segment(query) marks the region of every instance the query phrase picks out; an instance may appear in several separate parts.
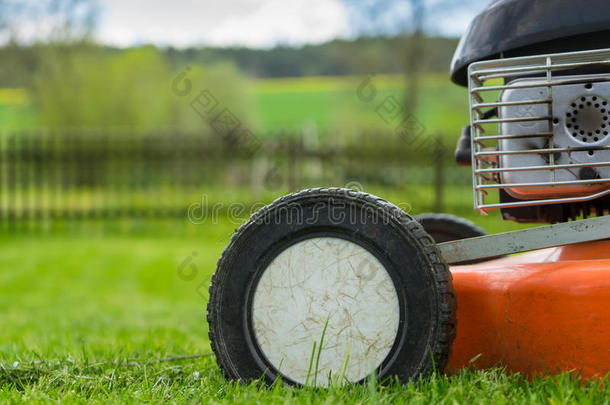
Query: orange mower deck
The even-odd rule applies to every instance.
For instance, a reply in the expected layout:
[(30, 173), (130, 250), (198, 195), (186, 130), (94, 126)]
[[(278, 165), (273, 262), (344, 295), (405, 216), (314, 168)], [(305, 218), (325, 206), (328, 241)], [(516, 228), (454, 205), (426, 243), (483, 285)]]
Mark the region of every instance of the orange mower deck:
[(530, 375), (571, 371), (580, 372), (583, 377), (603, 376), (610, 372), (610, 240), (546, 249), (472, 265), (451, 266), (458, 303), (458, 328), (448, 368), (450, 372), (466, 367), (483, 368), (501, 364), (509, 371)]

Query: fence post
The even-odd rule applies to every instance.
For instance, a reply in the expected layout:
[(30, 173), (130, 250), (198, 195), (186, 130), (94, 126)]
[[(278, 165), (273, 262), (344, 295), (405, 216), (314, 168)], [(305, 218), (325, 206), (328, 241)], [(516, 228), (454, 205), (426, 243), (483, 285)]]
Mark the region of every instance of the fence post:
[(289, 191), (293, 192), (297, 190), (297, 179), (298, 161), (297, 140), (295, 135), (287, 135), (288, 163), (288, 180)]
[(444, 208), (443, 194), (444, 184), (444, 179), (445, 153), (442, 135), (436, 135), (433, 151), (433, 155), (435, 163), (435, 191), (434, 212), (443, 212)]

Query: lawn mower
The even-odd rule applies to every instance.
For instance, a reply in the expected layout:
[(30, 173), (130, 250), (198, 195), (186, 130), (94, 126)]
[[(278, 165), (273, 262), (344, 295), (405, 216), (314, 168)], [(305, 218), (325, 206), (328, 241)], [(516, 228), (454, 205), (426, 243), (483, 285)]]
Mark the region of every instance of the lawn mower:
[(368, 379), (410, 381), (439, 370), (498, 365), (526, 374), (576, 370), (583, 375), (604, 375), (610, 368), (610, 215), (610, 146), (610, 8), (603, 0), (592, 0), (578, 5), (566, 0), (497, 0), (473, 20), (457, 49), (450, 69), (453, 82), (469, 87), (470, 123), (462, 132), (455, 154), (458, 163), (472, 165), (474, 207), (484, 214), (498, 208), (504, 220), (551, 224), (491, 236), (464, 220), (437, 214), (414, 218), (386, 200), (358, 191), (339, 188), (309, 189), (285, 196), (258, 211), (235, 233), (221, 257), (211, 285), (207, 316), (211, 346), (226, 377), (242, 381), (264, 378), (269, 383), (279, 378), (286, 384), (323, 386), (362, 382)]

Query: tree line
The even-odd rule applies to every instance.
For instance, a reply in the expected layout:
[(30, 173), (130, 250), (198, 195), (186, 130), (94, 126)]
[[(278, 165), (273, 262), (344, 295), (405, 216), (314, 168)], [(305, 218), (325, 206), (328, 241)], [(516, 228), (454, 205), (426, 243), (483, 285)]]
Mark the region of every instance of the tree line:
[[(359, 75), (374, 73), (383, 74), (402, 74), (412, 42), (408, 36), (394, 37), (365, 37), (353, 40), (334, 40), (323, 44), (294, 47), (280, 46), (270, 49), (226, 48), (195, 47), (180, 49), (170, 47), (158, 49), (166, 58), (174, 70), (179, 70), (188, 65), (208, 65), (224, 62), (230, 62), (248, 76), (264, 78), (287, 77)], [(131, 50), (90, 44), (81, 41), (61, 44), (40, 44), (24, 45), (10, 43), (0, 48), (0, 87), (28, 87), (27, 81), (32, 78), (47, 55), (50, 48), (59, 53), (68, 56), (81, 49), (96, 48), (98, 53), (109, 55), (118, 55)], [(422, 41), (423, 49), (420, 62), (421, 71), (430, 72), (446, 72), (458, 40), (439, 37), (424, 37)]]
[[(164, 51), (173, 65), (180, 66), (191, 63), (206, 63), (219, 60), (230, 61), (237, 65), (241, 70), (251, 76), (264, 78), (341, 75), (357, 75), (375, 73), (383, 74), (404, 73), (406, 60), (413, 42), (410, 36), (395, 36), (393, 37), (363, 37), (353, 40), (337, 39), (323, 44), (298, 47), (279, 46), (268, 50), (241, 48), (189, 48), (185, 49), (167, 48)], [(420, 63), (423, 72), (446, 72), (458, 40), (449, 38), (425, 36), (422, 40), (423, 50)]]

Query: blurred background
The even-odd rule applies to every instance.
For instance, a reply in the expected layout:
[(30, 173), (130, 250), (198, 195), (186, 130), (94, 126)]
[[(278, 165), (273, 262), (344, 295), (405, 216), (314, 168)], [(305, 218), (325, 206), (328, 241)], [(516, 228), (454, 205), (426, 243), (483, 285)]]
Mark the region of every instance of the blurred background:
[(256, 209), (289, 192), (316, 186), (347, 186), (378, 195), (415, 214), (437, 210), (467, 217), (492, 232), (514, 229), (515, 224), (503, 222), (497, 212), (485, 218), (473, 211), (470, 168), (456, 167), (452, 154), (461, 129), (469, 120), (467, 91), (449, 82), (448, 66), (461, 33), (488, 1), (408, 0), (250, 0), (149, 2), (142, 0), (0, 0), (0, 239), (3, 247), (0, 256), (0, 359), (4, 361), (72, 356), (125, 356), (204, 353), (209, 351), (202, 313), (214, 264), (236, 228)]

